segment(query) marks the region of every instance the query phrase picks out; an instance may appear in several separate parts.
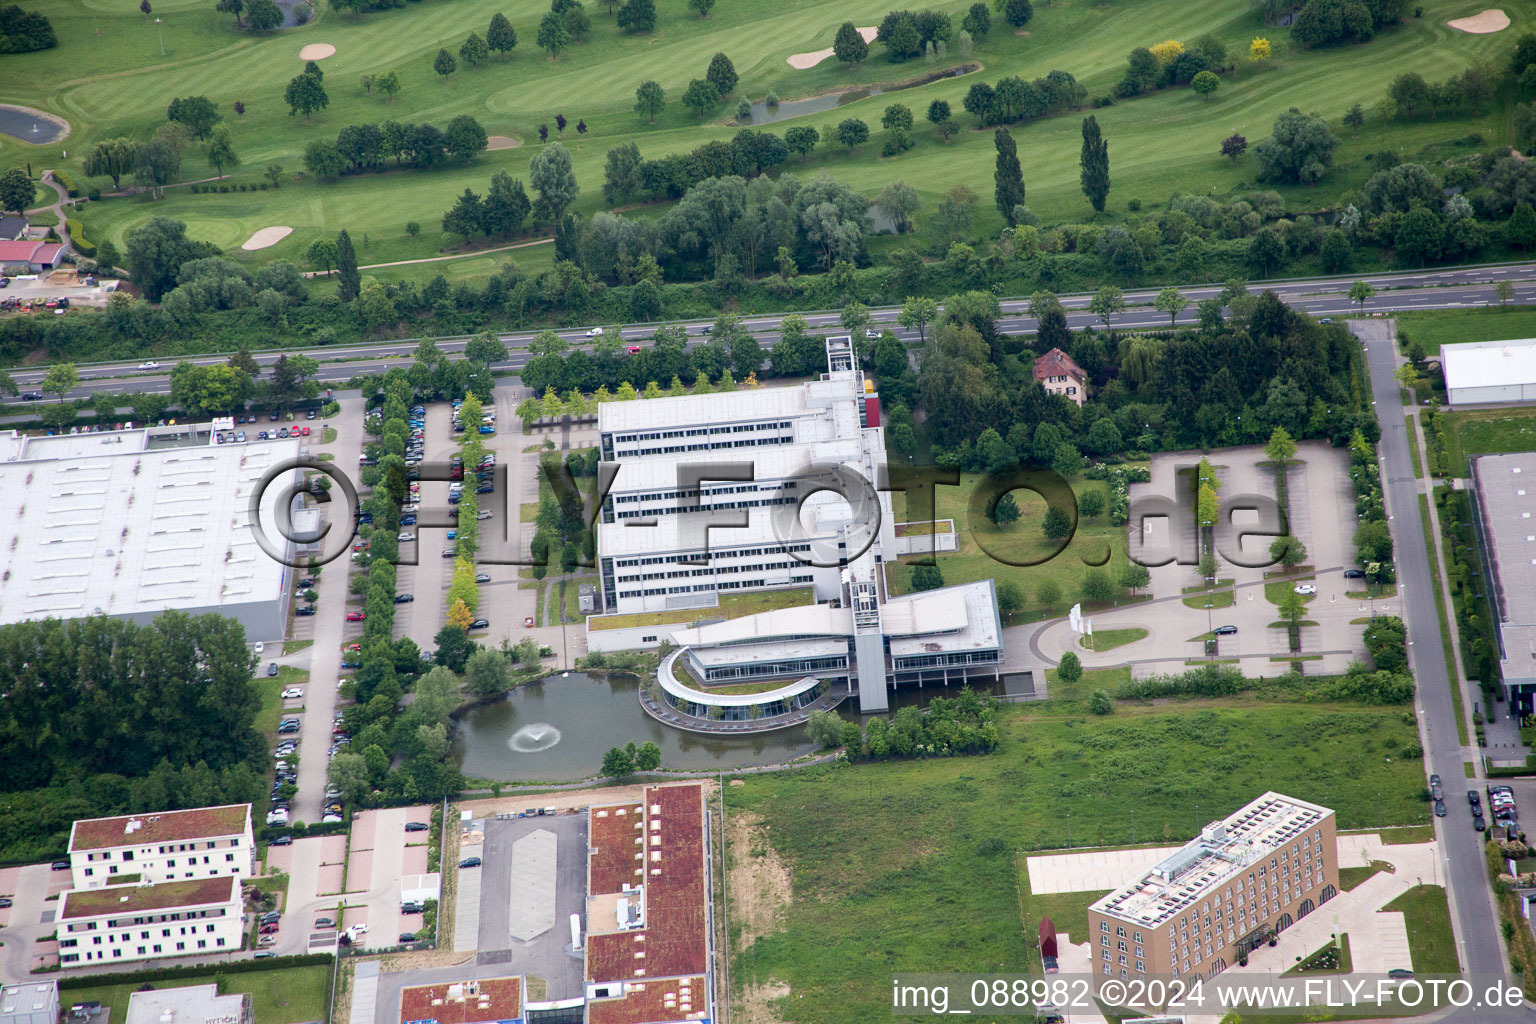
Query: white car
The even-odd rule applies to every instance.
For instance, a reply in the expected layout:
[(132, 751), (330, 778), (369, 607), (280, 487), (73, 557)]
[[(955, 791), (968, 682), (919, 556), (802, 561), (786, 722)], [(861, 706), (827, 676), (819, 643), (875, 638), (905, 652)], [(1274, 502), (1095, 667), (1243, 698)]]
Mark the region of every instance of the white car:
[(401, 543), (410, 542), (415, 540), (415, 534), (410, 532), (401, 532), (397, 537), (397, 542)]
[(346, 929), (346, 934), (355, 942), (358, 937), (368, 933), (368, 925), (365, 923), (357, 923), (350, 926)]
[(600, 327), (595, 327), (586, 332), (586, 338), (594, 338), (601, 337), (604, 332), (604, 328)]
[(152, 361), (146, 361), (138, 365), (138, 370), (154, 370), (159, 368), (158, 362)]
[(1304, 596), (1317, 594), (1317, 590), (1315, 586), (1311, 584), (1298, 584), (1293, 589), (1295, 594)]
[(865, 337), (869, 340), (879, 340), (882, 336), (882, 332), (878, 329), (871, 327), (865, 330)]
[(253, 643), (253, 652), (258, 655), (263, 653), (264, 649), (264, 643), (260, 642)]
[(283, 699), (295, 699), (304, 697), (302, 688), (288, 688), (283, 691), (281, 695)]

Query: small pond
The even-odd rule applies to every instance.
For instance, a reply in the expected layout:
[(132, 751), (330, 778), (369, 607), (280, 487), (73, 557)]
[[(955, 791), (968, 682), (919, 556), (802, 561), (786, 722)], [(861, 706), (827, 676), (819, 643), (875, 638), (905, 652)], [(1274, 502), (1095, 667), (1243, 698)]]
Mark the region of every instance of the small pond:
[(62, 124), (27, 111), (7, 106), (0, 106), (0, 132), (33, 144), (47, 144), (64, 134), (65, 128)]

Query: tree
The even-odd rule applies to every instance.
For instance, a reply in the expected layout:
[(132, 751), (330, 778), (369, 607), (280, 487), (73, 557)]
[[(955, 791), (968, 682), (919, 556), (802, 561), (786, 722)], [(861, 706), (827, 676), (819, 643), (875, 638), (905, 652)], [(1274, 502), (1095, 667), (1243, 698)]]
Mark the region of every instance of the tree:
[(1339, 140), (1332, 135), (1324, 118), (1303, 114), (1294, 107), (1276, 117), (1271, 138), (1263, 140), (1254, 146), (1255, 158), (1261, 167), (1261, 179), (1313, 185), (1322, 178), (1331, 163)]
[(897, 321), (900, 326), (910, 329), (915, 327), (919, 330), (920, 342), (926, 343), (925, 327), (937, 317), (938, 305), (936, 300), (929, 298), (908, 296), (898, 314)]
[[(269, 32), (281, 26), (284, 19), (283, 10), (272, 0), (249, 0), (247, 7), (247, 23), (250, 29), (257, 32)], [(243, 104), (236, 103), (236, 114), (243, 114)]]
[(1417, 205), (1404, 216), (1397, 232), (1394, 242), (1397, 253), (1408, 261), (1416, 261), (1422, 266), (1429, 260), (1439, 257), (1443, 242), (1443, 224), (1437, 211)]
[(467, 240), (479, 232), (485, 219), (482, 199), (470, 189), (466, 187), (451, 209), (445, 213), (442, 219), (442, 227), (444, 231), (461, 235)]
[(350, 302), (359, 295), (361, 280), (355, 252), (348, 232), (342, 228), (337, 238), (336, 245), (337, 249), (336, 264), (338, 271), (338, 293), (343, 302)]
[(515, 30), (505, 15), (498, 11), (492, 18), (489, 24), (485, 40), (489, 49), (495, 50), (503, 57), (517, 45), (517, 36)]
[(1022, 177), (1022, 170), (1014, 140), (1007, 128), (999, 127), (994, 131), (994, 141), (996, 152), (994, 178), (996, 206), (1010, 227), (1018, 225), (1014, 211), (1025, 204), (1026, 187)]
[(1269, 42), (1266, 38), (1258, 37), (1251, 41), (1249, 49), (1249, 60), (1259, 64), (1271, 57), (1271, 47)]
[(809, 713), (805, 727), (807, 739), (823, 750), (842, 745), (844, 720), (834, 711), (822, 710), (814, 710)]
[(603, 757), (601, 773), (606, 777), (623, 778), (632, 775), (636, 768), (634, 753), (619, 747), (611, 747)]
[(1376, 289), (1370, 284), (1363, 280), (1357, 280), (1351, 286), (1348, 293), (1349, 300), (1357, 303), (1362, 315), (1365, 302), (1376, 294)]
[(653, 771), (660, 767), (661, 759), (661, 750), (654, 742), (644, 741), (637, 749), (634, 756), (636, 769), (640, 771)]
[(1360, 103), (1356, 102), (1345, 114), (1342, 119), (1344, 124), (1357, 131), (1364, 125), (1364, 116), (1362, 107)]
[(1293, 459), (1297, 450), (1296, 444), (1284, 427), (1276, 426), (1272, 432), (1266, 446), (1266, 454), (1269, 459), (1278, 463), (1284, 464)]
[(1021, 511), (1011, 492), (1002, 495), (992, 502), (986, 511), (987, 519), (1000, 529), (1004, 529), (1017, 522), (1021, 515)]
[(1080, 660), (1074, 652), (1068, 651), (1063, 654), (1057, 666), (1057, 676), (1060, 681), (1070, 683), (1078, 681), (1082, 675), (1082, 668)]
[(559, 15), (551, 11), (545, 13), (542, 17), (536, 39), (537, 45), (548, 53), (552, 60), (557, 58), (560, 52), (569, 46), (571, 41)]
[(56, 396), (61, 404), (65, 396), (77, 386), (81, 377), (73, 363), (58, 363), (50, 366), (39, 387), (43, 392)]
[[(112, 178), (114, 190), (120, 189), (120, 177), (134, 170), (135, 146), (132, 140), (120, 137), (102, 141), (95, 144), (85, 157), (84, 164), (85, 173), (90, 176), (108, 176)], [(30, 195), (27, 199), (27, 205), (32, 204)], [(5, 206), (7, 210), (13, 207)]]
[(1057, 505), (1048, 505), (1042, 524), (1042, 529), (1045, 536), (1049, 539), (1056, 540), (1068, 537), (1072, 531), (1071, 519), (1066, 511)]
[(296, 76), (289, 82), (284, 94), (285, 101), (290, 107), (290, 117), (301, 111), (308, 122), (313, 112), (328, 106), (328, 97), (319, 78), (306, 73)]
[(835, 56), (840, 62), (855, 67), (868, 57), (868, 46), (867, 42), (851, 21), (845, 21), (839, 28), (834, 39), (833, 50)]
[(683, 104), (692, 110), (701, 118), (717, 106), (720, 100), (720, 95), (716, 87), (706, 79), (692, 79), (682, 98)]
[(848, 148), (851, 156), (856, 146), (868, 140), (869, 136), (869, 128), (865, 122), (856, 118), (848, 118), (838, 124), (835, 134), (838, 142)]
[(636, 113), (649, 118), (650, 123), (654, 124), (656, 115), (664, 109), (665, 103), (665, 93), (662, 87), (655, 81), (645, 81), (636, 91), (636, 103), (634, 108)]
[(905, 233), (912, 228), (912, 215), (920, 209), (921, 201), (916, 189), (899, 180), (887, 185), (876, 197), (873, 206), (889, 219), (898, 234)]
[(1021, 28), (1032, 19), (1033, 9), (1030, 0), (1003, 0), (1002, 10), (1008, 23), (1016, 29)]
[(227, 125), (217, 125), (211, 134), (206, 155), (208, 162), (217, 168), (218, 177), (222, 178), (224, 166), (235, 167), (241, 162), (233, 147), (231, 133)]
[(275, 190), (280, 187), (283, 168), (281, 164), (273, 162), (266, 165), (263, 169), (262, 174), (272, 186)]
[(362, 280), (356, 302), (357, 310), (368, 330), (376, 330), (389, 327), (398, 322), (398, 314), (395, 304), (383, 287), (376, 279), (370, 277)]
[(529, 163), (530, 183), (539, 196), (534, 206), (534, 212), (542, 220), (557, 223), (579, 193), (579, 187), (574, 174), (570, 155), (560, 142), (554, 142), (535, 156)]
[(245, 27), (241, 19), (241, 15), (244, 9), (244, 0), (219, 0), (215, 5), (215, 10), (222, 13), (232, 13), (236, 17), (237, 27), (242, 29)]
[(1178, 314), (1188, 303), (1187, 297), (1176, 288), (1171, 286), (1161, 289), (1154, 300), (1154, 307), (1170, 315), (1170, 326), (1174, 325)]
[(459, 49), (459, 58), (465, 61), (469, 65), (474, 66), (488, 58), (490, 48), (487, 42), (479, 34), (471, 31)]
[(489, 190), (484, 200), (482, 229), (492, 236), (504, 236), (520, 230), (531, 209), (531, 205), (526, 195), (521, 181), (511, 179), (504, 171), (492, 176)]
[(722, 99), (728, 96), (735, 90), (738, 83), (738, 76), (730, 59), (722, 52), (717, 52), (710, 61), (705, 77), (715, 88)]
[(1102, 604), (1110, 601), (1115, 597), (1114, 587), (1107, 572), (1102, 568), (1089, 568), (1084, 575), (1081, 585), (1081, 592), (1083, 600), (1091, 603)]
[(1150, 584), (1150, 571), (1146, 566), (1134, 561), (1128, 561), (1120, 574), (1120, 583), (1134, 592)]
[(1501, 306), (1506, 305), (1515, 295), (1515, 290), (1513, 284), (1507, 280), (1500, 280), (1495, 287), (1495, 293), (1500, 302)]
[(971, 5), (961, 23), (962, 30), (970, 33), (973, 38), (978, 39), (984, 38), (990, 32), (991, 16), (989, 8), (985, 3), (978, 2)]
[(1235, 133), (1223, 140), (1221, 148), (1221, 155), (1226, 156), (1234, 163), (1246, 151), (1248, 144), (1244, 136)]
[(1110, 189), (1109, 166), (1107, 151), (1107, 142), (1103, 139), (1096, 119), (1092, 114), (1083, 120), (1082, 132), (1083, 140), (1080, 161), (1080, 180), (1082, 189), (1096, 212), (1102, 212)]
[(467, 691), (478, 696), (487, 696), (503, 692), (511, 688), (511, 666), (507, 658), (501, 652), (481, 647), (470, 655), (465, 666), (465, 680)]
[(1088, 309), (1100, 318), (1105, 327), (1109, 326), (1110, 317), (1123, 311), (1125, 307), (1124, 297), (1121, 289), (1113, 285), (1105, 285), (1098, 289), (1090, 300)]
[(1005, 621), (1010, 619), (1024, 608), (1025, 602), (1023, 588), (1017, 581), (1010, 579), (1002, 579), (996, 581), (995, 589), (999, 614)]
[(215, 104), (205, 96), (200, 95), (173, 99), (167, 110), (167, 120), (185, 125), (197, 140), (206, 139), (215, 124), (222, 119)]
[(32, 206), (36, 196), (37, 186), (22, 168), (13, 166), (0, 175), (0, 210), (13, 211), (19, 216)]
[(656, 22), (656, 14), (654, 0), (626, 0), (617, 15), (616, 20), (619, 27), (629, 32), (648, 32), (654, 29)]
[(1282, 564), (1287, 570), (1292, 569), (1306, 560), (1307, 554), (1305, 547), (1299, 538), (1289, 535), (1285, 535), (1275, 539), (1270, 546), (1269, 551), (1271, 557)]
[(1510, 218), (1505, 227), (1505, 239), (1510, 246), (1521, 249), (1528, 249), (1536, 244), (1536, 211), (1529, 202), (1523, 201), (1517, 203)]
[(457, 62), (453, 55), (445, 48), (440, 48), (433, 62), (433, 67), (437, 74), (446, 78), (457, 71)]
[(328, 275), (337, 266), (338, 252), (337, 243), (332, 239), (321, 238), (313, 241), (306, 251), (306, 260), (313, 269)]
[(139, 287), (148, 301), (157, 302), (178, 283), (177, 276), (183, 263), (204, 256), (213, 255), (202, 243), (193, 242), (186, 237), (184, 223), (164, 216), (154, 216), (142, 225), (129, 229), (126, 239), (125, 259), (131, 278)]
[(1215, 73), (1209, 70), (1204, 70), (1197, 73), (1191, 81), (1191, 86), (1196, 93), (1208, 99), (1219, 87), (1220, 79)]
[(784, 139), (786, 147), (793, 153), (805, 157), (814, 151), (820, 140), (819, 132), (816, 128), (808, 126), (796, 126), (786, 129)]
[(451, 119), (446, 126), (443, 135), (444, 147), (449, 155), (467, 162), (488, 147), (488, 136), (484, 129), (474, 117), (466, 114), (460, 114)]
[(912, 590), (917, 591), (925, 591), (943, 588), (944, 584), (942, 573), (938, 565), (918, 565), (913, 568), (912, 577)]

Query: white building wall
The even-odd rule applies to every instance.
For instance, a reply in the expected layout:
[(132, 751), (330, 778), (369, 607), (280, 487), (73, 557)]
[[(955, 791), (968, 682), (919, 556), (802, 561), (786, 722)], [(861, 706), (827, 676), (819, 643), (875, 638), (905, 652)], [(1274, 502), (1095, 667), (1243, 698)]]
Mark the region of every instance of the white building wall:
[(1449, 389), (1447, 402), (1454, 406), (1464, 405), (1529, 401), (1536, 401), (1536, 385), (1508, 384)]
[(120, 876), (140, 875), (142, 884), (148, 884), (223, 876), (249, 877), (254, 874), (253, 860), (255, 846), (249, 816), (242, 834), (217, 838), (143, 846), (137, 845), (73, 852), (71, 856), (72, 889), (93, 889), (122, 883)]
[[(119, 918), (111, 914), (58, 922), (61, 967), (65, 968), (125, 963), (153, 959), (236, 951), (240, 950), (243, 920), (237, 888), (235, 898), (223, 903), (198, 907), (171, 908), (142, 915)], [(187, 917), (203, 911), (208, 911), (208, 916)], [(176, 914), (183, 915), (179, 920), (169, 919)]]

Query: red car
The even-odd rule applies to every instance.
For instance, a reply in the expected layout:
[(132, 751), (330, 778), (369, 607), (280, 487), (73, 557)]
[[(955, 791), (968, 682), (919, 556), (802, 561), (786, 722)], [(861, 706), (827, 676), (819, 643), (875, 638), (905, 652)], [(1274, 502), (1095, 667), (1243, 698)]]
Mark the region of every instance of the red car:
[(349, 612), (346, 618), (349, 622), (365, 621), (366, 613), (359, 611)]
[(300, 432), (302, 436), (310, 436), (311, 430), (309, 426), (304, 426), (300, 428)]
[(259, 934), (265, 935), (278, 932), (279, 925), (275, 922), (260, 925)]
[(344, 646), (343, 651), (346, 652), (360, 652), (361, 648), (360, 643), (353, 643)]
[(637, 345), (630, 345), (627, 350), (629, 354), (639, 354), (641, 351), (641, 346)]

